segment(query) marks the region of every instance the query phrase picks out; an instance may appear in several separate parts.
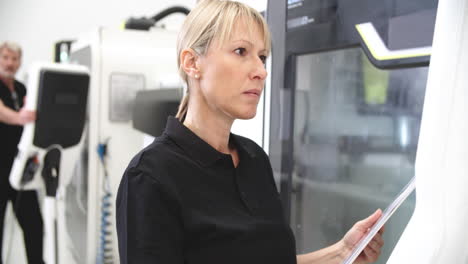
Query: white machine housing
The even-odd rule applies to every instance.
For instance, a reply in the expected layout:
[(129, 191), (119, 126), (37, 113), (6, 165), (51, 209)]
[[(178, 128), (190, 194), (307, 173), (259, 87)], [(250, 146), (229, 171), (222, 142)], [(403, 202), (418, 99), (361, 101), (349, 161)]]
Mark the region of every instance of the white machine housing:
[[(43, 181), (40, 175), (43, 166), (42, 161), (47, 150), (33, 144), (36, 127), (35, 122), (24, 125), (24, 130), (18, 146), (18, 153), (14, 161), (9, 180), (11, 185), (16, 189), (38, 189), (43, 187)], [(30, 67), (28, 73), (28, 80), (27, 84), (28, 90), (28, 94), (25, 106), (26, 110), (36, 111), (37, 105), (40, 81), (40, 76), (42, 71), (47, 71), (63, 73), (78, 74), (84, 74), (89, 75), (89, 71), (86, 67), (78, 65), (69, 65), (49, 63), (43, 63), (37, 62)], [(71, 168), (82, 145), (82, 138), (79, 143), (63, 150), (64, 155), (62, 155), (61, 163), (60, 167), (65, 169)], [(22, 184), (22, 177), (27, 159), (36, 154), (40, 163), (32, 180), (25, 184)], [(60, 184), (66, 184), (70, 179), (71, 173), (64, 171), (60, 176)]]
[(86, 254), (79, 260), (73, 258), (70, 252), (68, 257), (61, 263), (95, 263), (100, 244), (99, 237), (101, 225), (101, 199), (103, 195), (103, 187), (104, 171), (96, 149), (99, 143), (107, 143), (107, 155), (105, 159), (106, 165), (109, 175), (109, 184), (112, 204), (109, 219), (112, 224), (112, 234), (109, 238), (112, 242), (113, 259), (114, 263), (118, 263), (118, 248), (115, 224), (115, 202), (118, 186), (125, 169), (133, 156), (152, 140), (149, 137), (133, 128), (131, 117), (132, 105), (137, 91), (141, 90), (182, 87), (182, 83), (178, 75), (176, 60), (176, 44), (177, 32), (159, 28), (148, 31), (124, 30), (100, 28), (80, 37), (72, 46), (70, 59), (72, 63), (82, 64), (90, 68), (91, 77), (88, 116), (88, 129), (85, 137), (87, 141), (86, 149), (88, 153), (87, 182), (87, 220), (82, 232), (86, 237)]
[(468, 0), (453, 0), (451, 1), (440, 1), (438, 7), (430, 69), (422, 119), (418, 153), (416, 163), (416, 205), (415, 210), (406, 228), (387, 263), (391, 264), (410, 263), (438, 264), (443, 263), (468, 263), (468, 238), (465, 233), (468, 214), (466, 185), (468, 185), (468, 165), (466, 161), (468, 154), (468, 141), (466, 137), (468, 130), (467, 116), (468, 112), (468, 38)]
[[(25, 125), (24, 130), (18, 148), (18, 153), (15, 158), (9, 179), (12, 186), (17, 190), (36, 189), (44, 189), (45, 185), (42, 173), (45, 163), (44, 159), (48, 151), (53, 148), (60, 150), (60, 157), (58, 175), (57, 186), (53, 187), (54, 192), (46, 197), (43, 205), (43, 214), (45, 230), (45, 257), (48, 263), (55, 264), (65, 244), (58, 243), (68, 238), (61, 236), (57, 238), (56, 231), (60, 234), (60, 230), (65, 230), (61, 222), (56, 220), (65, 218), (64, 211), (56, 211), (61, 205), (63, 209), (63, 198), (60, 194), (62, 190), (70, 181), (75, 162), (83, 145), (83, 130), (75, 133), (77, 142), (66, 146), (55, 142), (48, 146), (39, 146), (34, 143), (37, 130), (38, 121)], [(78, 65), (70, 65), (38, 62), (33, 64), (28, 70), (28, 88), (29, 92), (25, 107), (28, 111), (38, 111), (39, 96), (47, 94), (54, 96), (54, 106), (61, 105), (67, 112), (70, 108), (82, 110), (86, 107), (89, 81), (89, 72), (86, 67)], [(28, 160), (36, 156), (36, 169), (30, 175), (30, 181), (23, 182), (23, 174)], [(48, 86), (46, 74), (52, 74), (66, 76), (66, 82), (62, 79), (58, 81), (59, 87)], [(57, 133), (66, 131), (61, 125), (62, 131), (54, 131), (54, 127), (47, 127), (45, 131), (40, 131), (42, 135), (50, 133)], [(68, 88), (76, 89), (77, 94), (70, 94)], [(83, 78), (79, 83), (76, 77)], [(60, 94), (60, 89), (66, 93)], [(61, 104), (58, 100), (64, 100)], [(57, 229), (54, 227), (57, 221)], [(69, 85), (63, 88), (62, 85)]]

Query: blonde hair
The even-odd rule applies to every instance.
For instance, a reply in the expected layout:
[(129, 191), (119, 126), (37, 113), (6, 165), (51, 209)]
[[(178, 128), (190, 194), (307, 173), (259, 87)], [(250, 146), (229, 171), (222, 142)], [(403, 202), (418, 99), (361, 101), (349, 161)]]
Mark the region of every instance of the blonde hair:
[(183, 50), (189, 48), (193, 49), (198, 55), (205, 55), (207, 51), (214, 39), (218, 39), (221, 46), (231, 37), (233, 28), (236, 22), (240, 20), (244, 21), (248, 29), (250, 34), (252, 34), (253, 25), (258, 26), (263, 35), (264, 45), (267, 52), (271, 50), (270, 37), (270, 33), (266, 22), (260, 13), (254, 9), (244, 4), (235, 1), (219, 0), (201, 0), (189, 14), (186, 19), (179, 34), (177, 44), (177, 57), (180, 77), (187, 83), (187, 91), (180, 103), (176, 117), (183, 123), (188, 109), (189, 95), (189, 81), (188, 76), (185, 71), (181, 68), (180, 55)]
[(22, 50), (19, 44), (18, 44), (14, 42), (9, 41), (5, 41), (0, 44), (0, 53), (3, 49), (7, 49), (17, 53), (21, 59), (22, 54)]

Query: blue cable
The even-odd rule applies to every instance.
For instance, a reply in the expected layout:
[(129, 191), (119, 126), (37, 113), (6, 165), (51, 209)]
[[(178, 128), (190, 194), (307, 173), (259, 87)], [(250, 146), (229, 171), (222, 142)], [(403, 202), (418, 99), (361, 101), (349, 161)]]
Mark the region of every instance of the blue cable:
[(100, 143), (97, 148), (98, 155), (104, 169), (104, 179), (103, 190), (104, 194), (101, 200), (101, 214), (100, 237), (100, 242), (97, 257), (96, 264), (113, 264), (112, 238), (112, 234), (111, 230), (112, 226), (112, 222), (110, 221), (112, 201), (112, 195), (110, 191), (109, 184), (107, 169), (105, 161), (105, 157), (107, 153), (107, 143)]

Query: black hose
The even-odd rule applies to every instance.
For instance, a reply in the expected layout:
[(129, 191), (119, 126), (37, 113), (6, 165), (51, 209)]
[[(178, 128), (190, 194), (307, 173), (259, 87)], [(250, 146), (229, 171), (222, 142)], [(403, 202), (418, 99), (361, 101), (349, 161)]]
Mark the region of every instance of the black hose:
[(140, 18), (130, 18), (126, 21), (125, 26), (126, 29), (147, 30), (148, 30), (152, 27), (158, 22), (164, 18), (172, 14), (177, 13), (182, 13), (186, 15), (190, 12), (190, 10), (184, 7), (180, 6), (175, 6), (166, 9), (160, 12), (151, 18), (142, 17)]
[(166, 9), (157, 14), (153, 17), (152, 18), (154, 22), (155, 23), (156, 23), (167, 16), (176, 13), (182, 13), (186, 15), (188, 15), (190, 11), (190, 10), (184, 7), (180, 6), (175, 6)]

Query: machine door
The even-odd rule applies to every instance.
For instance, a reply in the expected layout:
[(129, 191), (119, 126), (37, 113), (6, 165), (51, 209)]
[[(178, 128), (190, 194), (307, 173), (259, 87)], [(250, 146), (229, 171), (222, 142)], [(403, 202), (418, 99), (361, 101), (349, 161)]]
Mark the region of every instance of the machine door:
[[(267, 18), (273, 33), (271, 107), (269, 155), (287, 218), (295, 234), (298, 253), (310, 252), (330, 245), (340, 240), (356, 221), (365, 218), (379, 208), (384, 209), (415, 174), (415, 162), (430, 56), (437, 4), (437, 0), (419, 0), (409, 1), (391, 0), (379, 1), (357, 0), (269, 0)], [(413, 193), (386, 224), (385, 243), (381, 257), (377, 263), (385, 264), (414, 210), (415, 198)]]
[[(296, 65), (293, 114), (293, 164), (291, 174), (291, 202), (290, 221), (296, 236), (298, 251), (308, 252), (322, 248), (339, 240), (355, 222), (369, 215), (378, 208), (384, 209), (410, 180), (414, 174), (414, 167), (428, 67), (387, 70), (381, 70), (374, 67), (360, 48), (356, 47), (307, 55), (298, 56), (295, 61)], [(412, 194), (386, 224), (385, 243), (380, 263), (385, 263), (414, 210), (415, 198)]]

